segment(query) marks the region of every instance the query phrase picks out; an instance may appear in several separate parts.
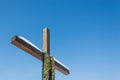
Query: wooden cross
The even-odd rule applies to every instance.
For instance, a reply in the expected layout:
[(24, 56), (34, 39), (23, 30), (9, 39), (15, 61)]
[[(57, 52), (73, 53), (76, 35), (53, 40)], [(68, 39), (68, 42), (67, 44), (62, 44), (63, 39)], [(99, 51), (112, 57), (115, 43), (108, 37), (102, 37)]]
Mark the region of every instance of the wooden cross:
[(32, 55), (38, 59), (42, 61), (43, 66), (42, 69), (42, 80), (54, 80), (54, 73), (55, 75), (54, 70), (56, 69), (66, 75), (68, 75), (70, 73), (68, 68), (60, 62), (54, 58), (54, 57), (50, 55), (50, 32), (48, 28), (44, 28), (46, 29), (43, 29), (43, 51), (42, 51), (37, 47), (33, 44), (24, 38), (20, 36), (16, 36), (12, 37), (11, 43), (22, 49)]

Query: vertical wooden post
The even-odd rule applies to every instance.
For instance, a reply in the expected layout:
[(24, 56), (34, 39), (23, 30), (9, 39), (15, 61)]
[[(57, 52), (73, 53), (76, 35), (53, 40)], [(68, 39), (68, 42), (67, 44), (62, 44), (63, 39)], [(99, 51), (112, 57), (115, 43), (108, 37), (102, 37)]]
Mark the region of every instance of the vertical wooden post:
[(44, 56), (43, 63), (42, 76), (42, 80), (54, 80), (54, 78), (53, 76), (52, 78), (53, 74), (52, 68), (54, 63), (53, 64), (54, 60), (53, 62), (54, 59), (50, 57), (50, 32), (48, 28), (44, 28), (46, 29), (43, 29), (43, 48)]
[(49, 56), (47, 55), (51, 54), (47, 52), (49, 52), (49, 44), (50, 46), (49, 39), (49, 32), (48, 28), (44, 28), (43, 31), (43, 53), (44, 51), (43, 57), (42, 70), (42, 80), (49, 80), (49, 71), (47, 63), (51, 62), (49, 60)]
[(50, 56), (50, 32), (48, 28), (44, 28), (46, 29), (43, 29), (43, 51), (44, 53), (48, 53)]

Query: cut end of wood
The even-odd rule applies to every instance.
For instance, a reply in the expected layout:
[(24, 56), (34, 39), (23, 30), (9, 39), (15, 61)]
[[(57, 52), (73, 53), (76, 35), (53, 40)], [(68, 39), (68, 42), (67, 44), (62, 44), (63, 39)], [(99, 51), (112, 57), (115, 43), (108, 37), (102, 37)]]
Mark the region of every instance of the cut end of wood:
[(11, 38), (11, 43), (13, 44), (17, 37), (16, 35)]
[(43, 30), (47, 30), (48, 31), (49, 30), (46, 26)]

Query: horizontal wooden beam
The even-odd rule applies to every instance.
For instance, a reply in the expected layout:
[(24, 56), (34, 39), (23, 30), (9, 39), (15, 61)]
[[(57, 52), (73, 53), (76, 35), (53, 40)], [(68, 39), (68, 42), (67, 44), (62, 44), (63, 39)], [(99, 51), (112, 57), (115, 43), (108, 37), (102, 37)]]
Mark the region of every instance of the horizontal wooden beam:
[[(30, 42), (24, 38), (20, 36), (16, 36), (12, 37), (11, 43), (15, 45), (23, 50), (27, 52), (38, 59), (42, 61), (43, 61), (43, 53), (40, 49)], [(55, 61), (55, 68), (64, 74), (67, 75), (70, 73), (68, 68), (58, 61), (59, 60), (54, 59)]]

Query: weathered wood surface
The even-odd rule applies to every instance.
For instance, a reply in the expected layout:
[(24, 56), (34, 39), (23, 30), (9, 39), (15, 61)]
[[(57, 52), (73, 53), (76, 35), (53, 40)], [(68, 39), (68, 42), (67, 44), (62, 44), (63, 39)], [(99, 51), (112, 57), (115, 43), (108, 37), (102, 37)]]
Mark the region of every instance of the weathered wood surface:
[(51, 76), (53, 76), (49, 74), (51, 74), (51, 69), (53, 69), (49, 66), (51, 66), (50, 61), (51, 63), (50, 56), (50, 36), (49, 38), (50, 35), (49, 30), (50, 29), (47, 28), (43, 29), (43, 53), (44, 51), (43, 56), (44, 57), (43, 60), (42, 67), (43, 65), (42, 70), (42, 80), (51, 80)]
[(43, 29), (43, 51), (44, 53), (48, 53), (50, 56), (50, 32), (48, 28), (44, 28), (46, 29)]

